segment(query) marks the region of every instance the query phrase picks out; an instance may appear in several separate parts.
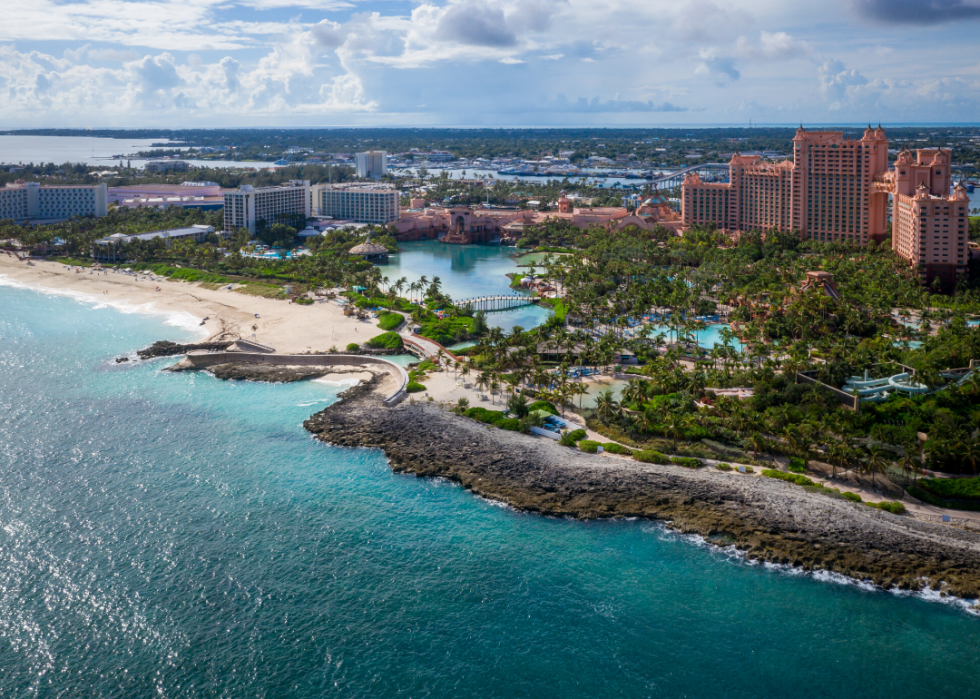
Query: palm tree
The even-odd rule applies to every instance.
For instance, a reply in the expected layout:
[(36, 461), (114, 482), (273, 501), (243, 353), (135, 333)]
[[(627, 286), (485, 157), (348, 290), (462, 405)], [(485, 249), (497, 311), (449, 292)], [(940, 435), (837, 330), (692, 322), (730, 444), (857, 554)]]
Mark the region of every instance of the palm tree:
[(676, 452), (679, 438), (684, 434), (687, 423), (686, 418), (676, 413), (671, 413), (668, 418), (666, 425), (666, 430), (672, 439), (674, 451)]
[(887, 465), (883, 450), (877, 446), (872, 446), (868, 448), (868, 453), (864, 460), (866, 469), (871, 473), (872, 479), (872, 485), (875, 486), (875, 476), (876, 472), (885, 473), (885, 469)]
[(978, 464), (980, 464), (980, 444), (975, 435), (970, 435), (969, 437), (962, 439), (955, 445), (958, 455), (966, 462), (970, 464), (974, 475), (978, 474)]
[(618, 403), (614, 398), (611, 390), (607, 390), (596, 397), (595, 407), (597, 417), (603, 425), (608, 425), (611, 420), (621, 414), (621, 409)]

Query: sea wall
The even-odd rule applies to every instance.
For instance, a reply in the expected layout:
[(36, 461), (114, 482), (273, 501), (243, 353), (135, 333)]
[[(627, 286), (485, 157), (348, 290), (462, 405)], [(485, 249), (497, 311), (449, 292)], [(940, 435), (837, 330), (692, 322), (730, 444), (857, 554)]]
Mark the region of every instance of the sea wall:
[(450, 479), (479, 495), (539, 514), (584, 518), (641, 517), (667, 521), (677, 530), (701, 535), (712, 543), (737, 546), (749, 559), (831, 571), (862, 580), (871, 580), (882, 587), (916, 590), (928, 585), (968, 599), (980, 595), (980, 534), (921, 521), (812, 492), (782, 481), (717, 471), (645, 464), (622, 458), (590, 455), (544, 440), (493, 428), (430, 406), (404, 404), (392, 410), (379, 411), (360, 399), (335, 404), (311, 417), (303, 425), (320, 440), (341, 446), (381, 448), (396, 471)]
[(407, 372), (400, 366), (383, 358), (364, 355), (331, 354), (315, 355), (290, 355), (238, 352), (217, 352), (193, 351), (186, 354), (185, 361), (194, 369), (203, 369), (223, 364), (239, 363), (307, 367), (340, 367), (374, 365), (385, 368), (395, 377), (398, 383), (397, 389), (382, 402), (390, 407), (397, 405), (406, 396), (406, 388), (409, 380)]

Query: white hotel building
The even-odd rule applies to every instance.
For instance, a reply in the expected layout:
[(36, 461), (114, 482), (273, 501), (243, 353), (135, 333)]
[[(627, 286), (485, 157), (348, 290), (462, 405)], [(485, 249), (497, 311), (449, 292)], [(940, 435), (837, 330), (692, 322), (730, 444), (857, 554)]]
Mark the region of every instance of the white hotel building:
[(384, 225), (400, 218), (400, 192), (393, 188), (380, 185), (348, 184), (334, 185), (323, 184), (312, 187), (314, 207), (319, 215), (363, 223)]
[(33, 220), (63, 220), (78, 216), (92, 216), (99, 217), (107, 215), (107, 185), (103, 183), (96, 185), (44, 185), (34, 182), (18, 181), (14, 184), (0, 188), (0, 219), (11, 219), (16, 221)]
[(236, 190), (224, 191), (224, 229), (229, 232), (245, 227), (251, 235), (255, 235), (257, 222), (264, 221), (266, 225), (271, 226), (286, 217), (295, 216), (310, 217), (311, 209), (310, 184), (308, 180), (293, 180), (282, 185), (256, 188), (251, 185), (242, 185)]

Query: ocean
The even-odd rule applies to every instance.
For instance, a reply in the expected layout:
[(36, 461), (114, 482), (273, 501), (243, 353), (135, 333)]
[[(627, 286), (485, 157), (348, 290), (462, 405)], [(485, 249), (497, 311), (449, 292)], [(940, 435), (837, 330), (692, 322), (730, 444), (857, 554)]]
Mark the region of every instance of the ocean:
[(318, 382), (278, 385), (218, 381), (206, 374), (161, 372), (173, 359), (117, 364), (114, 360), (156, 340), (194, 338), (185, 318), (122, 312), (96, 303), (0, 285), (0, 680), (0, 697), (769, 697), (886, 698), (978, 695), (976, 651), (980, 620), (962, 605), (930, 596), (899, 595), (833, 578), (747, 563), (736, 555), (646, 521), (582, 522), (524, 514), (475, 497), (449, 482), (393, 474), (380, 451), (337, 448), (312, 440), (301, 421), (335, 399), (342, 386)]

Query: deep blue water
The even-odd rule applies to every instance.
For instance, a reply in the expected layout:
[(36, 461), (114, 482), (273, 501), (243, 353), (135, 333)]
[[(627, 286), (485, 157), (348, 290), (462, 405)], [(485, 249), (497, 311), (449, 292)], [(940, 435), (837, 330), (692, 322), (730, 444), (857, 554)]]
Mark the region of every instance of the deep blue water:
[(476, 498), (449, 483), (393, 474), (377, 451), (333, 448), (313, 441), (300, 423), (340, 389), (322, 384), (264, 385), (218, 381), (206, 375), (161, 373), (169, 360), (118, 366), (111, 359), (159, 338), (179, 339), (183, 332), (153, 319), (0, 286), (0, 695), (4, 697), (858, 697), (978, 696), (976, 653), (980, 620), (958, 607), (743, 564), (737, 558), (643, 521), (585, 523), (520, 514)]

